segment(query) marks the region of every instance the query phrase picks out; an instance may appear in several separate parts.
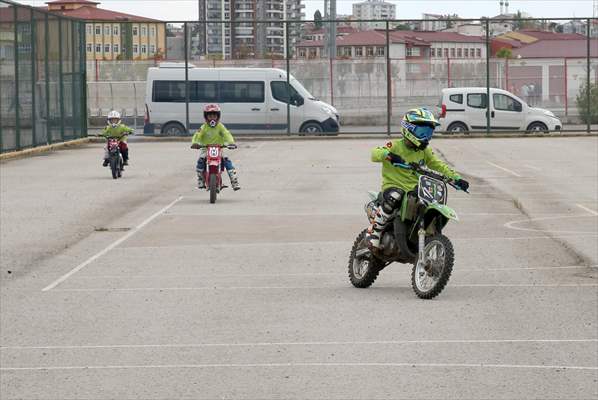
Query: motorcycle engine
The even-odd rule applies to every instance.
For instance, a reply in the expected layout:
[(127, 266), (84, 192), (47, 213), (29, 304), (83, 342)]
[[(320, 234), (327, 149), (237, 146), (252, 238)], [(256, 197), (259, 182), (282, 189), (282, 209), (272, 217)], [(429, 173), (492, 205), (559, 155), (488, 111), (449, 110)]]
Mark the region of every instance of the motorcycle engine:
[(395, 239), (394, 234), (390, 232), (385, 232), (382, 236), (381, 240), (380, 244), (381, 242), (382, 251), (385, 256), (393, 256), (397, 254), (398, 252), (398, 248)]

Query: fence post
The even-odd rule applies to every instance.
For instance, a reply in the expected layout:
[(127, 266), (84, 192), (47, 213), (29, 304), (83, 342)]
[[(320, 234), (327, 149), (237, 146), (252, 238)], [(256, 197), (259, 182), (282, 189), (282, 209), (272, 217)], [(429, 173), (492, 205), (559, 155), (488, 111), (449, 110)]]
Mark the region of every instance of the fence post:
[(31, 9), (30, 24), (30, 36), (31, 58), (31, 77), (32, 103), (31, 107), (32, 127), (32, 146), (35, 147), (37, 146), (36, 132), (36, 96), (35, 98), (36, 90), (36, 39), (35, 41), (36, 33), (35, 29), (36, 27), (33, 8)]
[(71, 126), (73, 134), (73, 138), (77, 138), (76, 130), (75, 125), (75, 117), (77, 105), (77, 101), (76, 94), (77, 93), (76, 86), (76, 76), (75, 72), (76, 68), (76, 64), (75, 57), (76, 59), (75, 40), (75, 31), (76, 21), (70, 21), (71, 35), (71, 58), (72, 56), (71, 65), (71, 86), (72, 105)]
[(489, 19), (487, 18), (485, 19), (486, 51), (486, 86), (487, 92), (486, 103), (486, 133), (490, 135), (490, 46)]
[(285, 37), (286, 59), (286, 82), (288, 94), (289, 95), (287, 103), (287, 134), (291, 136), (291, 118), (290, 111), (291, 113), (290, 103), (291, 99), (290, 94), (291, 96), (290, 85), (290, 59), (289, 36), (289, 24), (288, 20), (284, 20), (285, 28)]
[(14, 100), (15, 108), (15, 131), (16, 135), (15, 140), (15, 150), (20, 150), (20, 112), (19, 89), (19, 56), (18, 33), (18, 18), (17, 7), (13, 5), (14, 23), (14, 58), (15, 80), (15, 96)]
[(45, 38), (44, 42), (45, 48), (44, 56), (45, 80), (45, 84), (46, 94), (45, 98), (46, 112), (46, 140), (49, 145), (52, 141), (52, 137), (50, 117), (50, 85), (49, 56), (49, 16), (46, 12), (44, 21), (45, 27)]
[(565, 116), (568, 116), (568, 60), (565, 56), (564, 61), (564, 85), (565, 99), (564, 97), (565, 105)]
[(60, 113), (61, 141), (65, 142), (65, 138), (64, 113), (64, 99), (63, 76), (63, 67), (62, 58), (63, 54), (62, 50), (62, 42), (63, 38), (62, 33), (62, 21), (60, 17), (58, 19), (58, 34), (59, 32), (58, 46), (59, 56), (58, 54), (59, 72), (59, 95)]
[(391, 91), (392, 77), (390, 67), (390, 25), (388, 20), (386, 20), (386, 134), (390, 137), (390, 128), (392, 112), (392, 89)]
[(79, 39), (80, 59), (80, 63), (81, 77), (80, 75), (81, 85), (82, 107), (81, 106), (82, 114), (81, 119), (82, 132), (82, 136), (88, 136), (88, 110), (87, 95), (88, 91), (87, 82), (87, 64), (86, 41), (86, 25), (83, 21), (80, 24), (80, 35)]
[(590, 133), (591, 129), (591, 122), (592, 112), (590, 101), (591, 103), (591, 63), (590, 59), (591, 51), (591, 21), (589, 17), (587, 20), (587, 33), (586, 37), (587, 41), (587, 74), (586, 78), (587, 80), (586, 84), (587, 90), (586, 97), (587, 95), (587, 133)]
[(447, 54), (447, 87), (450, 88), (451, 86), (451, 75), (450, 66), (451, 66), (450, 62), (450, 58)]
[[(186, 134), (189, 134), (190, 129), (189, 118), (189, 92), (188, 69), (188, 27), (186, 21), (184, 24), (184, 47), (185, 69), (185, 108)], [(224, 41), (223, 44), (224, 47)]]
[(329, 75), (330, 79), (330, 83), (329, 85), (330, 89), (331, 105), (334, 106), (334, 98), (333, 81), (334, 77), (333, 70), (333, 59), (331, 55), (330, 60), (330, 73)]

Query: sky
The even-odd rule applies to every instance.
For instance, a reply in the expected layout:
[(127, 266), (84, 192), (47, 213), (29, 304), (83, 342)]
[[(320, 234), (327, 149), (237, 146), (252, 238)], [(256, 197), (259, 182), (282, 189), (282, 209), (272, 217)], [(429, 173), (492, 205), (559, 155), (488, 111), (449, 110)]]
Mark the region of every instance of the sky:
[[(484, 16), (493, 16), (499, 14), (499, 0), (389, 0), (397, 6), (397, 19), (420, 19), (422, 13), (446, 14), (457, 14), (464, 18), (478, 18)], [(197, 15), (198, 5), (198, 0), (94, 0), (101, 3), (99, 7), (162, 20), (192, 20), (193, 16)], [(510, 0), (510, 12), (522, 11), (530, 14), (534, 17), (544, 18), (592, 17), (593, 9), (593, 0)], [(313, 19), (314, 12), (318, 9), (323, 13), (324, 0), (302, 0), (305, 6), (306, 19)], [(360, 1), (348, 0), (337, 0), (337, 14), (352, 14), (352, 4)], [(47, 0), (15, 0), (20, 3), (38, 6), (43, 6)]]

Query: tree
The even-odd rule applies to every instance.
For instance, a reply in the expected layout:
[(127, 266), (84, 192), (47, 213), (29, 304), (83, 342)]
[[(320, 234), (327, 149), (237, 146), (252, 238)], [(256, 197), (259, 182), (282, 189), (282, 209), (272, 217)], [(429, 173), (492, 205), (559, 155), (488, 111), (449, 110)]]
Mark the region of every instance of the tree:
[(314, 16), (314, 24), (316, 29), (321, 29), (323, 25), (322, 20), (322, 15), (319, 9), (315, 11)]
[(399, 24), (395, 26), (395, 30), (402, 31), (406, 31), (411, 30), (411, 27), (407, 24)]
[(588, 92), (588, 86), (586, 81), (581, 87), (576, 100), (578, 110), (581, 118), (583, 122), (587, 124), (589, 120), (593, 124), (598, 124), (598, 83), (594, 83), (590, 85), (590, 103), (588, 109), (588, 100), (587, 96)]
[(501, 47), (496, 54), (496, 57), (501, 58), (509, 59), (513, 57), (512, 51), (511, 49), (506, 47)]

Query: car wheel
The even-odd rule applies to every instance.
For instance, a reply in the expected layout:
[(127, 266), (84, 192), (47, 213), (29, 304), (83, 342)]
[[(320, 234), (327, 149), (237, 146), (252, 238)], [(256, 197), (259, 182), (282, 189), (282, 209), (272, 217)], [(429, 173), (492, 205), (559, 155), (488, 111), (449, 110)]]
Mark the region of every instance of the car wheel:
[(319, 123), (315, 122), (309, 122), (302, 126), (301, 131), (302, 133), (313, 134), (321, 133), (323, 132), (323, 128), (322, 127)]
[(186, 135), (186, 131), (183, 125), (177, 122), (170, 122), (165, 125), (162, 129), (162, 134), (165, 136), (184, 136)]
[(454, 122), (448, 127), (447, 132), (452, 133), (465, 133), (469, 131), (468, 127), (463, 123), (461, 122)]
[(534, 133), (541, 132), (546, 133), (548, 132), (548, 128), (544, 123), (540, 122), (533, 122), (528, 126), (527, 131), (529, 133)]

